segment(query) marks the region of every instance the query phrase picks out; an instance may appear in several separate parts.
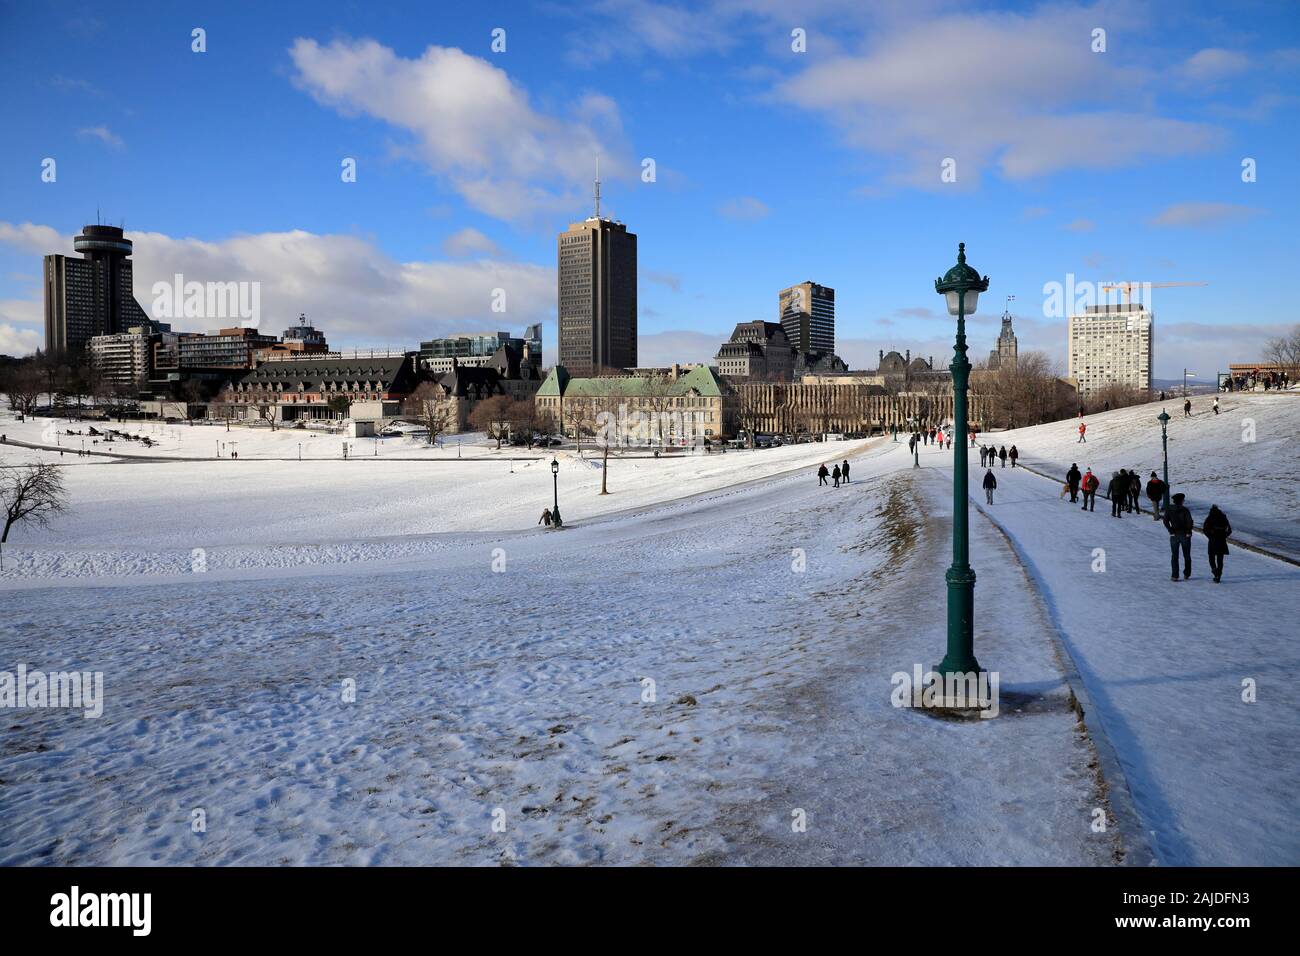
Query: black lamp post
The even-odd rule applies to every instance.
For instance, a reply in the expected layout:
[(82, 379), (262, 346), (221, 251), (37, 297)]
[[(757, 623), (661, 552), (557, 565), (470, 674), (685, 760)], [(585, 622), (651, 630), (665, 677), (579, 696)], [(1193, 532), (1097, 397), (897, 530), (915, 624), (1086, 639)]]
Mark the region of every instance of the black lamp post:
[(1162, 507), (1167, 515), (1170, 505), (1170, 491), (1168, 465), (1167, 442), (1167, 423), (1171, 418), (1163, 408), (1161, 414), (1157, 417), (1161, 424), (1162, 430), (1163, 472), (1164, 489)]
[[(954, 442), (954, 468), (953, 561), (945, 576), (948, 588), (947, 653), (937, 670), (942, 674), (977, 673), (981, 670), (973, 651), (973, 613), (975, 574), (969, 563), (968, 478), (968, 453), (963, 441)], [(935, 291), (946, 296), (949, 313), (957, 317), (954, 357), (950, 365), (953, 382), (954, 406), (953, 431), (965, 435), (969, 429), (967, 399), (970, 365), (966, 353), (965, 316), (975, 312), (978, 295), (988, 289), (989, 280), (965, 263), (964, 243), (960, 243), (957, 264), (935, 283)]]
[(553, 525), (556, 527), (562, 527), (562, 521), (558, 504), (558, 473), (559, 469), (558, 460), (553, 458), (551, 465), (551, 469), (553, 477), (553, 484), (554, 502), (552, 512)]

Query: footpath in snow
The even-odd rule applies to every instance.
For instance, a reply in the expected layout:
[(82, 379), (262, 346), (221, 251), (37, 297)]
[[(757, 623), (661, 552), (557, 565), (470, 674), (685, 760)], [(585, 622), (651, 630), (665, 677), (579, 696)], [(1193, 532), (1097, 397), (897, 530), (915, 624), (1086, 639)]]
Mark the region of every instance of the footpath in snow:
[(1169, 470), (1174, 491), (1186, 494), (1189, 507), (1202, 516), (1215, 503), (1229, 514), (1236, 538), (1300, 560), (1300, 444), (1300, 390), (1281, 393), (1228, 393), (1220, 395), (1220, 414), (1212, 413), (1213, 396), (1193, 395), (1193, 416), (1184, 418), (1181, 398), (1143, 404), (1087, 416), (1086, 443), (1078, 442), (1078, 419), (979, 435), (980, 441), (1010, 448), (1015, 443), (1023, 463), (1063, 481), (1071, 463), (1077, 462), (1081, 471), (1091, 467), (1105, 486), (1112, 473), (1122, 468), (1139, 471), (1145, 482), (1152, 471), (1162, 473), (1161, 429), (1157, 417), (1163, 409), (1171, 416), (1168, 426)]
[[(1300, 647), (1296, 639), (1296, 603), (1300, 590), (1300, 568), (1237, 548), (1227, 557), (1223, 583), (1211, 582), (1203, 537), (1193, 539), (1193, 579), (1171, 582), (1168, 535), (1148, 514), (1111, 518), (1109, 501), (1099, 500), (1094, 513), (1059, 498), (1059, 487), (1021, 469), (998, 468), (994, 506), (972, 495), (978, 508), (1006, 531), (1040, 589), (1098, 711), (1087, 716), (1090, 727), (1098, 718), (1118, 753), (1142, 819), (1153, 832), (1158, 860), (1167, 865), (1296, 865), (1300, 860), (1300, 774), (1295, 742), (1300, 731), (1300, 698), (1293, 683), (1300, 671)], [(978, 454), (973, 452), (972, 488), (979, 488)], [(1206, 508), (1192, 507), (1199, 527)], [(988, 600), (977, 593), (977, 608), (989, 609)]]

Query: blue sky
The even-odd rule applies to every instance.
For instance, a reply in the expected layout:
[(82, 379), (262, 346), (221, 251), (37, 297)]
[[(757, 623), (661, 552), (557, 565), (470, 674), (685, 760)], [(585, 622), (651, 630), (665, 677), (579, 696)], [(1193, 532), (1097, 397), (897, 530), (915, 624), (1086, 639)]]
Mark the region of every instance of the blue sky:
[[(554, 356), (555, 232), (589, 214), (592, 167), (601, 154), (604, 207), (639, 235), (641, 363), (709, 359), (736, 322), (775, 318), (778, 289), (808, 278), (837, 288), (839, 352), (855, 367), (873, 367), (878, 348), (950, 355), (951, 327), (931, 284), (953, 261), (958, 240), (992, 283), (972, 334), (975, 357), (991, 349), (1007, 294), (1022, 343), (1064, 361), (1064, 319), (1044, 314), (1044, 284), (1109, 280), (1206, 281), (1208, 286), (1155, 290), (1158, 377), (1255, 358), (1262, 340), (1297, 321), (1296, 298), (1278, 283), (1294, 276), (1300, 23), (1295, 3), (983, 4), (744, 0), (691, 4), (601, 0), (593, 3), (295, 4), (0, 4), (0, 129), (0, 352), (25, 353), (40, 343), (40, 255), (62, 250), (85, 221), (124, 222), (136, 243), (136, 294), (148, 309), (152, 283), (181, 271), (187, 280), (262, 282), (262, 326), (277, 332), (303, 311), (338, 345), (414, 346), (422, 337), (546, 322), (548, 361)], [(506, 289), (506, 314), (489, 311), (495, 288)], [(357, 182), (341, 181), (343, 159), (356, 159)], [(192, 52), (193, 28), (206, 30), (206, 52)], [(43, 159), (55, 159), (56, 181), (41, 181)], [(1256, 182), (1242, 182), (1242, 160), (1255, 160)], [(493, 29), (505, 29), (505, 52), (492, 51)], [(794, 29), (806, 31), (806, 52), (792, 50)], [(944, 160), (955, 160), (956, 181), (943, 181)], [(645, 159), (654, 159), (654, 182), (640, 175)]]

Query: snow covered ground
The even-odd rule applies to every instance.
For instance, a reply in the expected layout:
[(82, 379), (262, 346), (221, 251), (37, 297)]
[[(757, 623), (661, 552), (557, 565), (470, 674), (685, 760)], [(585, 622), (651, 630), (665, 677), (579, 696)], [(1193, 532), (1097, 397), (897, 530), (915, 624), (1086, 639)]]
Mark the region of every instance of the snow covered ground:
[(1078, 443), (1078, 418), (1043, 426), (980, 434), (979, 441), (1017, 447), (1023, 463), (1063, 479), (1072, 462), (1077, 462), (1081, 471), (1090, 467), (1102, 477), (1103, 489), (1111, 474), (1121, 468), (1139, 471), (1146, 479), (1152, 471), (1162, 474), (1161, 430), (1157, 417), (1163, 409), (1169, 412), (1168, 434), (1169, 472), (1173, 491), (1187, 494), (1187, 504), (1199, 522), (1215, 503), (1228, 514), (1236, 537), (1300, 559), (1300, 492), (1296, 465), (1300, 459), (1300, 391), (1285, 392), (1227, 393), (1220, 395), (1220, 414), (1212, 413), (1213, 396), (1192, 396), (1193, 416), (1184, 419), (1181, 397), (1087, 416), (1086, 444)]
[[(1063, 639), (1094, 703), (1088, 726), (1106, 730), (1161, 859), (1173, 863), (1297, 863), (1295, 737), (1300, 719), (1286, 680), (1297, 671), (1293, 607), (1300, 568), (1236, 549), (1221, 586), (1204, 576), (1204, 539), (1195, 542), (1198, 580), (1169, 583), (1167, 538), (1153, 522), (1071, 509), (1041, 477), (1000, 468), (997, 505), (972, 513), (979, 660), (1001, 675), (1002, 715), (964, 722), (891, 706), (892, 677), (943, 655), (952, 455), (923, 447), (917, 472), (902, 445), (880, 440), (669, 460), (625, 459), (610, 465), (610, 496), (599, 497), (599, 463), (561, 454), (562, 533), (535, 527), (550, 498), (549, 460), (512, 463), (479, 445), (469, 461), (257, 461), (151, 461), (63, 456), (74, 511), (45, 531), (11, 536), (0, 584), (0, 667), (103, 670), (108, 701), (99, 720), (64, 710), (5, 711), (0, 727), (0, 863), (1113, 863), (1134, 849), (1114, 826), (1094, 833), (1095, 814), (1108, 808), (1093, 746), (1074, 719), (1052, 635)], [(1254, 448), (1223, 452), (1225, 418), (1171, 423), (1182, 456), (1217, 468), (1225, 488), (1251, 487), (1257, 469), (1295, 475), (1298, 445), (1284, 441), (1294, 398), (1270, 397), (1248, 409), (1258, 424)], [(1091, 466), (1138, 466), (1146, 408), (1090, 418)], [(994, 436), (1048, 471), (1073, 442), (1063, 423)], [(1268, 484), (1267, 494), (1215, 500), (1261, 536), (1294, 492)], [(817, 487), (812, 468), (831, 454), (854, 458), (854, 483), (840, 490)], [(0, 447), (0, 461), (59, 460), (56, 453)], [(1258, 683), (1258, 702), (1240, 701), (1245, 678)], [(1096, 547), (1105, 549), (1107, 571), (1092, 571)], [(192, 832), (195, 809), (205, 812), (207, 832)]]
[[(943, 567), (949, 530), (939, 471), (898, 472), (906, 456), (891, 443), (859, 458), (860, 477), (844, 489), (819, 488), (809, 473), (734, 486), (548, 533), (536, 530), (442, 536), (440, 550), (376, 564), (311, 565), (280, 570), (224, 568), (178, 577), (65, 578), (57, 588), (10, 580), (4, 634), (5, 659), (105, 671), (108, 702), (102, 719), (46, 709), (7, 716), (0, 737), (0, 863), (701, 863), (1111, 863), (1123, 851), (1118, 832), (1093, 833), (1094, 812), (1104, 807), (1089, 741), (1079, 732), (1046, 631), (1046, 611), (1000, 535), (979, 535), (975, 551), (1009, 616), (980, 639), (986, 665), (1000, 670), (1004, 713), (994, 720), (954, 721), (891, 706), (892, 674), (931, 665), (944, 650)], [(347, 679), (356, 680), (356, 703), (340, 700)], [(195, 809), (206, 814), (206, 833), (191, 832)], [(795, 571), (796, 547), (806, 552), (806, 570)]]
[[(590, 450), (527, 453), (526, 449), (501, 449), (480, 437), (467, 441), (458, 460), (455, 439), (423, 460), (395, 460), (398, 455), (296, 461), (254, 459), (240, 441), (239, 460), (170, 461), (93, 457), (0, 445), (0, 465), (50, 461), (65, 465), (71, 512), (49, 528), (15, 529), (6, 548), (5, 575), (33, 577), (161, 573), (189, 569), (195, 549), (203, 549), (206, 567), (275, 567), (385, 559), (437, 551), (446, 532), (497, 531), (536, 528), (541, 511), (553, 501), (551, 457), (560, 462), (559, 489), (562, 514), (572, 522), (801, 469), (814, 469), (822, 460), (847, 457), (864, 447), (864, 442), (813, 443), (779, 448), (651, 457), (611, 457), (606, 496), (600, 495), (602, 464)], [(17, 423), (8, 412), (0, 414), (0, 433), (37, 444), (54, 424), (49, 419)], [(193, 426), (196, 434), (226, 436), (221, 426)], [(285, 431), (252, 433), (265, 443), (278, 442)], [(207, 447), (210, 438), (183, 437), (178, 443)], [(190, 425), (165, 426), (186, 434)], [(136, 456), (146, 451), (135, 444), (128, 450)]]

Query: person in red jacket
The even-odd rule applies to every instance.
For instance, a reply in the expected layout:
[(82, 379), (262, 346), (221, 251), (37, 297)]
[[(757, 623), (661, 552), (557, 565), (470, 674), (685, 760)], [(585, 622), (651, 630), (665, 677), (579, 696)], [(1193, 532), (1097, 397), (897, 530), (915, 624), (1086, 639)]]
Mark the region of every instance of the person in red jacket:
[(1082, 510), (1095, 511), (1095, 496), (1100, 484), (1099, 479), (1092, 473), (1089, 467), (1084, 474), (1082, 484), (1083, 498), (1083, 502)]
[(1153, 520), (1160, 520), (1161, 512), (1165, 491), (1165, 484), (1153, 470), (1146, 485), (1146, 494), (1151, 502), (1154, 518)]
[(1086, 423), (1080, 422), (1078, 430), (1079, 436), (1077, 443), (1086, 443), (1085, 433), (1087, 428)]

